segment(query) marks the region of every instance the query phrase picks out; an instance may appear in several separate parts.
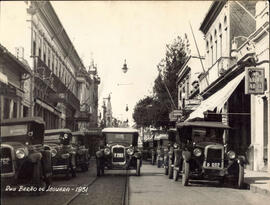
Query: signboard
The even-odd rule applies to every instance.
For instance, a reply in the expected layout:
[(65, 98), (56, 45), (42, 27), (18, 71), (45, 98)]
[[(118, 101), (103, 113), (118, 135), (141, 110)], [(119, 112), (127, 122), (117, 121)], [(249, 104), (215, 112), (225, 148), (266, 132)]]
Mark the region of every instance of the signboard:
[(251, 67), (247, 67), (245, 70), (245, 94), (263, 94), (265, 90), (265, 73), (264, 68)]
[(185, 99), (185, 104), (188, 105), (200, 105), (201, 101), (200, 99)]
[(173, 110), (170, 114), (169, 112), (169, 117), (170, 121), (177, 121), (177, 117), (181, 117), (183, 115), (183, 111), (181, 110)]

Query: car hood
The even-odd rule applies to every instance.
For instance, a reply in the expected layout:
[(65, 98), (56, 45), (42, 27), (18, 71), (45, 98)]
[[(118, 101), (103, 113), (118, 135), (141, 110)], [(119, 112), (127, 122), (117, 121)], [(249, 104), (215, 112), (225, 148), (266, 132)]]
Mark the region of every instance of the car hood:
[(108, 147), (111, 147), (116, 145), (120, 145), (126, 147), (128, 147), (132, 145), (128, 143), (110, 143), (112, 144), (107, 144)]
[(4, 142), (0, 144), (3, 145), (7, 145), (11, 146), (16, 149), (17, 148), (23, 147), (27, 146), (22, 143), (18, 142)]
[(196, 147), (200, 148), (204, 148), (209, 145), (215, 145), (224, 146), (220, 143), (212, 142), (198, 142), (200, 143), (196, 143), (195, 146)]

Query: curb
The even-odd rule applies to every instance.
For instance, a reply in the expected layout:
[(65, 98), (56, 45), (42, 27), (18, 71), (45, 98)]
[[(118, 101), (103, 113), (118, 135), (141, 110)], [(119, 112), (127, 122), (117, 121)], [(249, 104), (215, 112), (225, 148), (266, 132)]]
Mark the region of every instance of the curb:
[(247, 187), (251, 192), (256, 193), (262, 194), (268, 196), (270, 196), (270, 190), (269, 190), (265, 188), (263, 188), (257, 185), (252, 183), (253, 182), (249, 182), (249, 180), (247, 180), (243, 183), (245, 183), (245, 187)]

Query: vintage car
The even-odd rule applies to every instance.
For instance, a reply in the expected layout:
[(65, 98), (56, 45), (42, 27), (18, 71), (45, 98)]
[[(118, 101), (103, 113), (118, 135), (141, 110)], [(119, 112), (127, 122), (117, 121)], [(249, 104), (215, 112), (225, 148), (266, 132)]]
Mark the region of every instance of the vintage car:
[[(26, 117), (26, 118), (2, 120), (0, 124), (1, 128), (1, 144), (0, 148), (1, 164), (1, 185), (9, 184), (10, 185), (15, 185), (32, 184), (36, 189), (47, 187), (51, 184), (52, 169), (51, 158), (51, 152), (43, 146), (44, 138), (44, 128), (45, 124), (42, 118), (36, 117)], [(38, 189), (33, 191), (39, 191)]]
[(173, 165), (172, 167), (174, 160), (174, 148), (173, 146), (175, 142), (176, 136), (176, 128), (171, 128), (167, 131), (168, 135), (168, 141), (169, 141), (167, 145), (164, 149), (164, 163), (165, 175), (168, 175), (171, 180), (173, 177)]
[(68, 129), (51, 129), (49, 130), (45, 130), (44, 144), (50, 151), (51, 149), (52, 157), (52, 165), (53, 173), (54, 175), (59, 174), (65, 174), (66, 178), (66, 179), (70, 179), (70, 173), (72, 177), (76, 176), (75, 168), (76, 170), (76, 150), (71, 144), (72, 134), (70, 130)]
[(232, 150), (230, 145), (228, 144), (229, 140), (225, 137), (224, 131), (225, 131), (231, 128), (221, 122), (205, 121), (191, 121), (187, 122), (178, 123), (177, 126), (179, 133), (179, 137), (182, 144), (183, 145), (179, 153), (181, 153), (174, 157), (177, 158), (179, 163), (174, 165), (174, 179), (177, 180), (179, 170), (181, 170), (182, 178), (182, 185), (187, 186), (191, 178), (199, 179), (218, 180), (222, 185), (225, 179), (232, 180), (235, 185), (239, 188), (242, 188), (244, 183), (244, 170), (245, 156), (237, 155), (236, 150)]
[(103, 141), (104, 146), (100, 146), (100, 150), (96, 152), (97, 173), (97, 177), (104, 173), (105, 168), (109, 170), (112, 169), (136, 169), (136, 175), (140, 177), (140, 169), (142, 164), (141, 155), (137, 147), (138, 143), (138, 132), (136, 129), (128, 128), (104, 128), (102, 131), (104, 138), (104, 143)]
[(148, 141), (149, 143), (149, 150), (151, 157), (151, 164), (154, 165), (155, 165), (155, 164), (157, 157), (157, 140), (155, 138), (156, 134), (157, 136), (158, 130), (154, 128), (151, 128), (151, 136)]
[(168, 144), (169, 146), (168, 134), (164, 131), (162, 131), (155, 136), (155, 140), (157, 141), (157, 149), (156, 154), (157, 152), (156, 157), (157, 167), (159, 168), (163, 166), (164, 164), (164, 156), (165, 152), (168, 152)]
[(89, 163), (89, 152), (87, 140), (87, 137), (84, 132), (80, 131), (75, 131), (77, 132), (72, 132), (72, 138), (71, 143), (74, 148), (75, 148), (76, 156), (76, 166), (77, 168), (80, 167), (81, 171), (88, 171)]

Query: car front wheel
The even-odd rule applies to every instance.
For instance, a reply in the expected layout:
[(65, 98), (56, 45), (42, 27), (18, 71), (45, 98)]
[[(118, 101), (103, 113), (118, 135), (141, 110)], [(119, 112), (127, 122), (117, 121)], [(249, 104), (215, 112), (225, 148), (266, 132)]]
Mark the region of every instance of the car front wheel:
[(239, 189), (243, 188), (244, 182), (244, 169), (243, 165), (239, 164), (238, 178), (237, 182), (237, 186)]
[(140, 159), (137, 159), (137, 163), (136, 166), (137, 164), (136, 169), (136, 175), (139, 176), (140, 176), (140, 162), (141, 164)]
[(179, 172), (176, 168), (176, 166), (173, 171), (173, 179), (174, 181), (178, 181), (179, 173)]
[(168, 167), (168, 178), (171, 179), (173, 178), (173, 173), (172, 160), (169, 160)]
[(184, 160), (183, 159), (182, 172), (183, 172), (182, 175), (182, 183), (185, 187), (186, 186), (188, 185), (189, 177), (189, 163)]
[(97, 175), (98, 177), (101, 176), (101, 165), (100, 160), (97, 160)]

